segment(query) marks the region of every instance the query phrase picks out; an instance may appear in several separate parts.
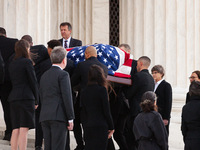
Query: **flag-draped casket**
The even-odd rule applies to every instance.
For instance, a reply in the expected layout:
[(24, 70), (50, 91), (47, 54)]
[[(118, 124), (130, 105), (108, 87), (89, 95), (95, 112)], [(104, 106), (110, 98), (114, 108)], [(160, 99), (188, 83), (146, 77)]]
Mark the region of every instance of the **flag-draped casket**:
[(93, 44), (95, 45), (90, 45), (78, 47), (71, 48), (67, 49), (68, 52), (67, 57), (73, 61), (74, 61), (75, 65), (76, 65), (80, 62), (85, 60), (85, 56), (84, 55), (85, 49), (89, 46), (94, 46), (97, 50), (97, 57), (100, 62), (107, 66), (108, 70), (108, 80), (112, 80), (110, 81), (126, 84), (131, 84), (130, 75), (132, 60), (131, 58), (130, 60), (130, 54), (121, 49), (120, 48), (109, 45), (103, 44)]

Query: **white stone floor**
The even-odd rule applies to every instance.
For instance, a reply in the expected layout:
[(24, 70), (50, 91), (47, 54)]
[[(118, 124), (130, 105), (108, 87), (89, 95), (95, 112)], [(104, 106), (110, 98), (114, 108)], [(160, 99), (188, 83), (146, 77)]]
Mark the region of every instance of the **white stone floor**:
[[(180, 128), (181, 122), (181, 111), (184, 104), (185, 103), (184, 96), (180, 97), (182, 98), (174, 99), (173, 101), (171, 117), (169, 140), (169, 150), (183, 150), (184, 148), (183, 139)], [(29, 133), (28, 150), (34, 150), (34, 131), (36, 130), (30, 130)], [(5, 129), (5, 125), (3, 119), (3, 114), (2, 109), (0, 104), (0, 138), (2, 139), (3, 130)], [(8, 150), (10, 149), (9, 142), (1, 140), (0, 141), (0, 150)], [(76, 145), (74, 140), (73, 133), (70, 133), (71, 141), (71, 145), (70, 145), (72, 150), (74, 149)], [(118, 147), (116, 144), (116, 148)]]

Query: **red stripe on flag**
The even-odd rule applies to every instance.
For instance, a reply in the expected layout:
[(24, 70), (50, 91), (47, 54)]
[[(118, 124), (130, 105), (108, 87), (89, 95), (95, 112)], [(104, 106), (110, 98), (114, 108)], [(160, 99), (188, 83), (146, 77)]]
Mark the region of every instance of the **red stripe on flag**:
[(119, 73), (115, 72), (114, 76), (118, 77), (127, 78), (131, 78), (131, 75), (123, 74), (124, 73)]

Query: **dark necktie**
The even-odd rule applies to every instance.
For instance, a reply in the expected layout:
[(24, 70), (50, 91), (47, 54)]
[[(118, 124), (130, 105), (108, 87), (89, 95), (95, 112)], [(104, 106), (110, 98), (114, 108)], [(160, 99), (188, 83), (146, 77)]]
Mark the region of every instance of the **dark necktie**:
[(67, 44), (68, 40), (65, 40), (64, 47), (65, 49), (68, 48)]

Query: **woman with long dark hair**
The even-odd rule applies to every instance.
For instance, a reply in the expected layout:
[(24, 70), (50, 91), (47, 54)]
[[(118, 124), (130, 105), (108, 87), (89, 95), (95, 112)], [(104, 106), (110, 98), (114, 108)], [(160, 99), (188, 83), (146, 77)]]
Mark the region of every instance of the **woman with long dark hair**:
[(88, 84), (85, 89), (84, 88), (81, 92), (81, 104), (82, 108), (81, 113), (81, 119), (83, 127), (84, 133), (85, 146), (85, 150), (106, 150), (108, 138), (112, 138), (111, 137), (114, 131), (113, 123), (111, 115), (109, 106), (107, 88), (108, 90), (108, 85), (102, 68), (97, 65), (92, 65), (89, 70), (88, 79)]
[(142, 101), (140, 104), (142, 111), (136, 118), (134, 122), (133, 131), (136, 139), (138, 143), (138, 150), (168, 150), (168, 136), (163, 122), (161, 116), (157, 111), (156, 100), (156, 96), (154, 92), (148, 91), (143, 94)]
[(25, 150), (27, 146), (27, 140), (28, 130), (34, 128), (35, 126), (35, 121), (34, 123), (35, 115), (35, 108), (37, 107), (38, 93), (37, 81), (36, 78), (32, 62), (30, 59), (30, 47), (27, 41), (23, 40), (19, 40), (15, 45), (15, 54), (14, 58), (10, 64), (9, 68), (9, 72), (12, 85), (12, 89), (8, 99), (10, 103), (11, 118), (12, 126), (11, 149), (14, 150), (18, 150), (18, 148), (21, 150)]

